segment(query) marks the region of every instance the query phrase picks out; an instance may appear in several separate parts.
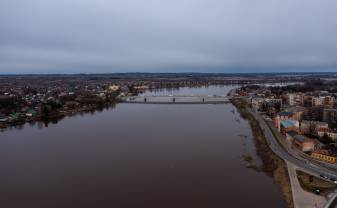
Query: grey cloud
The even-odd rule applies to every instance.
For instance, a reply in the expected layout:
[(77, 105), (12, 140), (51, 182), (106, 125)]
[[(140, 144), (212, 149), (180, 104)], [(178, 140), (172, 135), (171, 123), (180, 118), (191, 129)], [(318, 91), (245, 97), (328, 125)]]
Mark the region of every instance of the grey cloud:
[(337, 71), (337, 2), (333, 0), (302, 0), (294, 1), (258, 0), (254, 1), (244, 0), (163, 0), (32, 0), (28, 1), (16, 0), (1, 0), (0, 5), (0, 73), (57, 73), (142, 71), (151, 72), (208, 71), (225, 72), (267, 70), (276, 71), (292, 69), (302, 71), (322, 70)]

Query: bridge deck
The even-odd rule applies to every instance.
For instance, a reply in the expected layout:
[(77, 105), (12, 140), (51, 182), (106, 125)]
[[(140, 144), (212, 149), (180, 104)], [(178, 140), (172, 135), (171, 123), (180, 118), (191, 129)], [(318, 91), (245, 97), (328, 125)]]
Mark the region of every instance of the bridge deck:
[(136, 96), (132, 97), (126, 97), (122, 99), (122, 102), (127, 103), (134, 103), (153, 104), (216, 104), (229, 103), (229, 101), (227, 97), (223, 96)]

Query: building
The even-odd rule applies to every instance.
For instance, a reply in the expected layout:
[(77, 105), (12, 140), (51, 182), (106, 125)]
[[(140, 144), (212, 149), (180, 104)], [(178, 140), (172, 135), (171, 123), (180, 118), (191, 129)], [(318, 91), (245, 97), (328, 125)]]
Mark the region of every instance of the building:
[(316, 150), (311, 153), (311, 157), (316, 158), (314, 159), (320, 160), (331, 163), (337, 163), (337, 155), (333, 154), (332, 154), (327, 150)]
[(307, 107), (307, 108), (306, 112), (302, 115), (302, 119), (305, 120), (309, 120), (322, 121), (323, 119), (323, 114), (324, 106), (317, 106), (313, 107)]
[(290, 112), (289, 112), (284, 111), (280, 112), (275, 116), (274, 121), (274, 125), (280, 132), (281, 126), (281, 121), (286, 120), (288, 120), (292, 118), (293, 114), (294, 113)]
[(324, 128), (329, 128), (328, 123), (325, 122), (313, 121), (306, 120), (302, 120), (300, 123), (300, 130), (302, 134), (313, 134), (319, 129)]
[(282, 106), (282, 99), (268, 98), (267, 98), (263, 104), (262, 109), (263, 107), (263, 111), (265, 111), (268, 115), (273, 116), (278, 112), (281, 110)]
[(304, 152), (309, 152), (314, 150), (315, 145), (315, 141), (312, 139), (306, 137), (302, 135), (296, 134), (298, 135), (293, 136), (293, 145), (299, 149)]
[(306, 108), (298, 106), (294, 106), (296, 107), (290, 107), (285, 109), (285, 111), (279, 112), (274, 118), (274, 126), (278, 128), (279, 132), (281, 127), (281, 125), (280, 127), (281, 121), (286, 120), (294, 120), (298, 121), (302, 120), (303, 115), (306, 113)]
[(286, 135), (287, 132), (295, 131), (295, 132), (299, 133), (299, 122), (295, 120), (283, 120), (282, 122), (281, 120), (280, 126), (280, 130), (281, 134)]
[(333, 97), (329, 95), (319, 95), (321, 96), (316, 96), (312, 97), (311, 102), (312, 102), (312, 106), (333, 106), (334, 102), (334, 97)]
[(284, 111), (289, 112), (291, 112), (293, 114), (291, 118), (291, 119), (296, 120), (302, 120), (302, 117), (307, 110), (305, 107), (297, 106), (291, 106), (293, 107), (289, 107), (284, 110)]
[(294, 137), (294, 136), (298, 135), (298, 132), (294, 131), (288, 131), (286, 134), (286, 141), (291, 144), (293, 143)]
[(324, 98), (323, 105), (326, 106), (333, 106), (335, 101), (334, 97), (330, 96), (325, 96)]
[(304, 95), (301, 93), (288, 93), (286, 96), (286, 100), (288, 105), (290, 106), (301, 105), (299, 106), (303, 105), (304, 99)]
[(319, 97), (321, 96), (317, 97), (312, 97), (312, 106), (319, 106), (323, 105), (324, 101), (324, 97)]
[(337, 125), (337, 109), (333, 109), (329, 108), (331, 109), (324, 109), (323, 112), (323, 121), (327, 122), (333, 125)]
[(113, 92), (115, 92), (119, 90), (120, 90), (120, 86), (116, 85), (111, 85), (110, 87), (109, 85), (109, 90)]
[(316, 130), (317, 134), (320, 138), (324, 137), (324, 135), (325, 135), (333, 141), (335, 141), (333, 142), (337, 141), (337, 130), (335, 129), (324, 128), (320, 128)]
[(0, 123), (3, 122), (7, 122), (8, 121), (8, 117), (4, 116), (5, 115), (0, 114)]
[(251, 99), (251, 107), (256, 111), (266, 112), (269, 115), (275, 115), (282, 107), (282, 99), (268, 98), (267, 98), (256, 97)]
[(251, 101), (251, 105), (253, 110), (256, 111), (261, 111), (263, 103), (264, 103), (264, 98), (255, 97), (257, 98), (252, 98)]
[(311, 95), (304, 95), (304, 97), (303, 106), (308, 107), (312, 107), (312, 106), (313, 100), (312, 102), (313, 96)]

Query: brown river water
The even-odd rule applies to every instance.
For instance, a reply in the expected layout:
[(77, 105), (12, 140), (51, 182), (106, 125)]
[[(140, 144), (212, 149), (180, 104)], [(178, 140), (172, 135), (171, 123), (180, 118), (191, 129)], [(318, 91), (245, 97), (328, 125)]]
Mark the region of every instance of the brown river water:
[[(219, 104), (215, 105), (201, 104), (190, 105), (182, 104), (169, 105), (137, 104), (118, 104), (116, 107), (92, 114), (79, 115), (63, 119), (56, 124), (43, 125), (39, 124), (33, 125), (27, 124), (19, 128), (13, 128), (0, 133), (0, 207), (5, 208), (79, 208), (88, 207), (106, 208), (201, 208), (236, 207), (263, 207), (270, 208), (287, 207), (279, 188), (267, 174), (246, 167), (243, 155), (250, 154), (256, 163), (262, 163), (256, 154), (254, 143), (249, 123), (241, 118), (231, 104)], [(184, 88), (172, 91), (168, 90), (145, 93), (150, 94), (204, 95), (213, 94), (225, 95), (232, 86), (223, 87), (212, 86), (204, 88)]]

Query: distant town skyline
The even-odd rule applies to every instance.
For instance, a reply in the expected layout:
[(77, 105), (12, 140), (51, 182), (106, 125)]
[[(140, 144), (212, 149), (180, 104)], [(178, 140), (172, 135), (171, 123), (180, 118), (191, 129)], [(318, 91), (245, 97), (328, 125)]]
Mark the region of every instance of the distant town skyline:
[(220, 1), (212, 0), (176, 0), (164, 1), (142, 0), (116, 0), (112, 1), (102, 0), (33, 0), (29, 1), (11, 0), (1, 0), (0, 5), (0, 74), (45, 74), (68, 73), (110, 73), (133, 72), (165, 72), (244, 73), (287, 72), (337, 72), (337, 20), (337, 1), (300, 0), (296, 1), (286, 0), (282, 1), (260, 0), (253, 1), (233, 0)]

